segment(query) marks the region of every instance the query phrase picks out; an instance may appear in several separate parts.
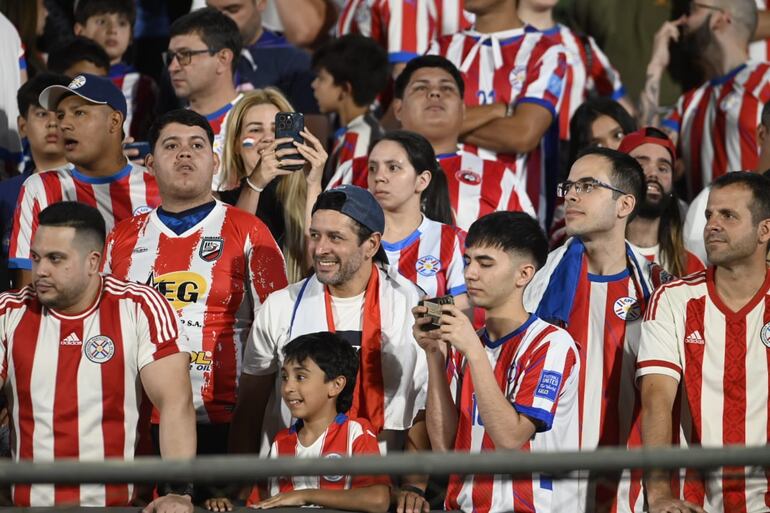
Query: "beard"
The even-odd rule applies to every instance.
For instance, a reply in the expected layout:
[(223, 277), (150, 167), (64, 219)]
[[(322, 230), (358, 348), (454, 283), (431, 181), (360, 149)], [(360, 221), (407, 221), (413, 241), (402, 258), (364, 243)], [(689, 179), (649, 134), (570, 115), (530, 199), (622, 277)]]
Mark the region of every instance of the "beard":
[(642, 218), (649, 219), (655, 219), (660, 218), (669, 207), (674, 200), (674, 197), (672, 193), (664, 193), (658, 201), (651, 201), (647, 197), (640, 205), (639, 210), (637, 215)]

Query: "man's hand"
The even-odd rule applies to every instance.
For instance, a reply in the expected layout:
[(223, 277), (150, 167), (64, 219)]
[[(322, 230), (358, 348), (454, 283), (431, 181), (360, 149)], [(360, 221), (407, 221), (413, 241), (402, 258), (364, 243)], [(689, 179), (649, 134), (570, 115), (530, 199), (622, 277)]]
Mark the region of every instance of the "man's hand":
[(194, 509), (190, 495), (184, 495), (168, 494), (154, 500), (142, 510), (142, 513), (192, 513)]
[(231, 501), (225, 497), (221, 497), (217, 498), (213, 498), (207, 499), (204, 503), (204, 507), (210, 511), (219, 512), (228, 512), (233, 510), (233, 506)]
[(442, 342), (438, 340), (439, 330), (425, 331), (422, 326), (430, 323), (431, 319), (426, 316), (428, 308), (424, 306), (416, 306), (412, 308), (412, 313), (415, 319), (413, 326), (413, 335), (418, 344), (425, 352), (430, 354), (441, 350)]
[(307, 501), (305, 497), (304, 490), (295, 490), (279, 494), (259, 502), (260, 503), (250, 506), (255, 509), (268, 509), (277, 507), (296, 506), (303, 506), (307, 504)]
[(440, 319), (440, 326), (439, 330), (434, 330), (439, 332), (441, 340), (450, 344), (465, 356), (470, 357), (470, 353), (483, 349), (478, 336), (469, 319), (457, 306), (451, 305), (442, 305), (442, 315)]
[(687, 501), (671, 498), (661, 498), (650, 503), (649, 508), (649, 513), (706, 513), (704, 509)]
[(428, 501), (421, 495), (413, 491), (400, 489), (397, 494), (396, 501), (397, 513), (428, 513), (430, 509)]
[(670, 61), (670, 54), (669, 47), (670, 43), (679, 41), (680, 35), (680, 27), (686, 23), (686, 16), (683, 15), (676, 20), (664, 22), (654, 37), (651, 58), (648, 67), (648, 74), (657, 72), (662, 73), (668, 65)]

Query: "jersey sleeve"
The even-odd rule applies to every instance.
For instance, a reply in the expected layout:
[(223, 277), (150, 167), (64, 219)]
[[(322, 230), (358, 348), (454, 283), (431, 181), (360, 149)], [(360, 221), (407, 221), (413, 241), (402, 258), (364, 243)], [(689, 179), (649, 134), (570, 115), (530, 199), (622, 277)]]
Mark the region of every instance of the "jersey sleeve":
[(593, 80), (593, 88), (600, 96), (610, 97), (614, 100), (618, 100), (625, 95), (625, 89), (621, 81), (620, 75), (616, 68), (612, 65), (608, 57), (601, 49), (592, 37), (587, 36), (588, 42), (593, 58), (591, 68), (587, 70), (589, 75)]
[(670, 300), (670, 287), (661, 287), (653, 294), (641, 325), (641, 336), (635, 377), (637, 381), (645, 375), (660, 374), (668, 376), (679, 382), (682, 372), (682, 367), (677, 340), (677, 332), (674, 313)]
[(190, 344), (177, 315), (167, 300), (159, 292), (148, 286), (135, 284), (139, 291), (136, 295), (137, 308), (136, 325), (138, 342), (137, 363), (139, 369), (152, 362), (179, 352), (186, 352), (190, 350)]
[(537, 432), (543, 432), (551, 429), (558, 404), (564, 387), (576, 366), (577, 362), (577, 353), (574, 342), (568, 333), (560, 329), (550, 334), (531, 355), (521, 367), (523, 374), (515, 377), (516, 386), (508, 393), (508, 399), (517, 412), (526, 416), (535, 422)]
[[(278, 297), (275, 293), (269, 297), (258, 309), (248, 337), (243, 359), (243, 372), (252, 375), (267, 375), (278, 371), (279, 354), (279, 340), (282, 336), (283, 330), (287, 329), (289, 322), (281, 323), (285, 317), (281, 315), (280, 306), (274, 303), (278, 302)], [(280, 291), (276, 294), (283, 294), (285, 291)], [(289, 305), (283, 306), (290, 309)]]
[(668, 116), (661, 121), (662, 126), (674, 132), (679, 133), (684, 112), (685, 96), (680, 96), (675, 107)]
[(452, 347), (450, 347), (448, 353), (446, 361), (446, 376), (452, 398), (456, 407), (459, 408), (464, 368), (464, 359), (461, 353)]
[(454, 295), (466, 294), (467, 288), (464, 277), (463, 243), (465, 236), (465, 232), (456, 227), (452, 242), (451, 251), (451, 259), (449, 263), (449, 267), (447, 273), (447, 294)]
[(387, 51), (389, 60), (393, 64), (404, 63), (424, 53), (437, 33), (438, 23), (433, 0), (378, 0), (371, 6), (371, 37), (380, 43)]
[[(353, 440), (351, 450), (352, 456), (375, 455), (381, 455), (378, 443), (377, 438), (368, 422), (359, 419), (360, 431)], [(352, 477), (351, 484), (351, 488), (355, 488), (379, 485), (383, 485), (390, 486), (390, 478), (386, 475), (359, 475)]]
[(115, 246), (115, 228), (108, 235), (104, 247), (103, 256), (101, 264), (101, 272), (107, 274), (112, 274), (112, 254), (114, 250)]
[(38, 225), (37, 217), (40, 211), (49, 205), (43, 184), (39, 176), (33, 175), (22, 185), (14, 214), (13, 225), (9, 249), (8, 268), (32, 270), (30, 247)]
[(555, 119), (560, 106), (564, 90), (564, 84), (567, 71), (567, 60), (565, 48), (561, 45), (552, 45), (544, 52), (540, 58), (531, 63), (526, 72), (526, 78), (520, 96), (516, 101), (517, 105), (521, 103), (534, 103), (547, 109)]
[(250, 289), (252, 297), (258, 300), (258, 304), (262, 304), (271, 292), (285, 288), (288, 284), (285, 261), (279, 248), (268, 228), (258, 219), (254, 219), (254, 224), (250, 234), (250, 248), (248, 252), (248, 270)]

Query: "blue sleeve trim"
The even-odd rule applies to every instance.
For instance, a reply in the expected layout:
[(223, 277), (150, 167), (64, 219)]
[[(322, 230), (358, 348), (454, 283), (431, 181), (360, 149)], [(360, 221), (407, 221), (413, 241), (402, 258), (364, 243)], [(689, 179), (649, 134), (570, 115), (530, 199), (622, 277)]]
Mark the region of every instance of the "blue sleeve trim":
[(20, 56), (22, 57), (19, 57), (19, 67), (20, 71), (24, 71), (28, 69), (28, 66), (26, 60), (24, 56)]
[(549, 102), (540, 98), (529, 97), (525, 97), (520, 99), (516, 103), (516, 105), (523, 103), (533, 103), (541, 106), (547, 109), (555, 120), (557, 116), (554, 106)]
[(541, 474), (539, 478), (540, 486), (541, 489), (551, 490), (552, 492), (553, 488), (553, 479), (549, 476), (548, 476)]
[(459, 285), (455, 287), (448, 289), (447, 293), (450, 295), (454, 296), (467, 293), (467, 287), (464, 283), (463, 285)]
[(552, 426), (554, 417), (550, 412), (537, 408), (524, 406), (514, 403), (513, 406), (517, 412), (537, 421), (536, 426), (536, 432), (544, 432), (550, 430)]
[(665, 119), (661, 121), (661, 125), (665, 127), (678, 132), (680, 129), (680, 124), (670, 119)]
[(616, 101), (625, 96), (626, 95), (626, 91), (624, 86), (622, 85), (611, 95), (611, 99)]
[(391, 64), (405, 63), (420, 55), (417, 53), (409, 52), (393, 52), (388, 54), (388, 59)]
[(9, 269), (31, 270), (32, 266), (31, 259), (21, 258), (10, 258), (8, 261), (8, 265)]

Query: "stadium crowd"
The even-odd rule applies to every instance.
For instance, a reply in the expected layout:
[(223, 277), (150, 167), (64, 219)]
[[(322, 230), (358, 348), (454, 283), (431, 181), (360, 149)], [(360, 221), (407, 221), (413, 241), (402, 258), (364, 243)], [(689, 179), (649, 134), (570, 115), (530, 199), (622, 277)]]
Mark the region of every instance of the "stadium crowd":
[[(770, 6), (763, 0), (0, 0), (0, 388), (0, 454), (15, 461), (132, 459), (142, 454), (184, 460), (206, 454), (252, 454), (254, 458), (324, 457), (428, 451), (593, 451), (600, 448), (766, 446), (770, 441), (770, 118)], [(14, 484), (0, 499), (16, 507), (141, 506), (147, 512), (229, 511), (242, 503), (257, 508), (316, 506), (350, 511), (416, 513), (443, 508), (467, 513), (546, 512), (770, 513), (769, 469), (725, 467), (706, 473), (689, 470), (518, 477), (503, 475), (401, 476), (279, 476), (243, 487), (227, 484)]]

